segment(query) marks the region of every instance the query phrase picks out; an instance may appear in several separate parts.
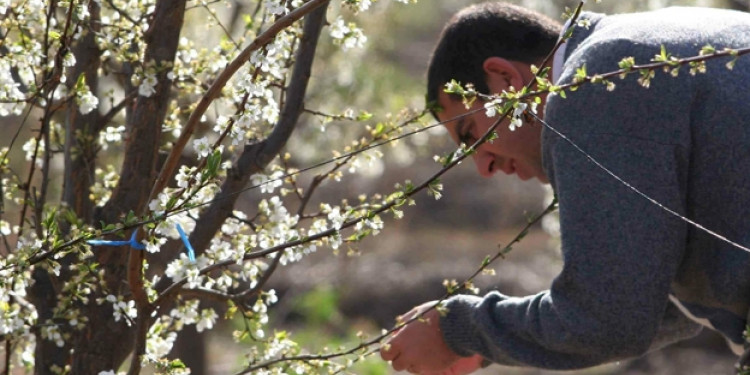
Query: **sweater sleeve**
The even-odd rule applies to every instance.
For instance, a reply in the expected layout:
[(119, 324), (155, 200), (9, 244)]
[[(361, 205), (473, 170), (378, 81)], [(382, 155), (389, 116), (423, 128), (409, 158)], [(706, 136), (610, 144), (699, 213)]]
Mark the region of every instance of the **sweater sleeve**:
[[(580, 368), (640, 355), (657, 346), (697, 333), (697, 327), (678, 316), (668, 300), (670, 286), (682, 259), (687, 233), (686, 224), (600, 168), (569, 142), (545, 130), (545, 162), (559, 201), (564, 266), (548, 291), (522, 298), (513, 298), (492, 292), (484, 297), (456, 297), (447, 302), (448, 313), (440, 322), (448, 345), (461, 355), (478, 353), (497, 363), (556, 369)], [(655, 201), (683, 216), (688, 158), (684, 140), (689, 138), (689, 91), (679, 85), (670, 85), (662, 75), (663, 81), (647, 90), (635, 83), (635, 78), (621, 81), (614, 92), (608, 94), (603, 87), (588, 85), (569, 95), (566, 102), (555, 96), (548, 101), (547, 119), (584, 151), (620, 178)], [(596, 66), (596, 62), (604, 59), (589, 60), (590, 73), (604, 71), (612, 67)], [(624, 53), (609, 48), (606, 52), (620, 57)]]
[[(442, 324), (447, 343), (460, 354), (478, 353), (498, 363), (558, 369), (579, 368), (639, 355), (647, 351), (658, 337), (662, 321), (667, 311), (670, 285), (680, 263), (685, 244), (686, 228), (683, 222), (637, 194), (601, 170), (566, 143), (558, 143), (553, 153), (555, 162), (555, 180), (559, 202), (564, 267), (548, 291), (523, 298), (509, 298), (493, 292), (482, 299), (465, 297), (452, 299), (447, 305), (449, 312)], [(601, 135), (590, 137), (588, 144), (600, 144), (606, 152), (596, 159), (612, 168), (634, 185), (667, 207), (680, 207), (680, 192), (675, 180), (674, 150), (670, 147), (616, 136)]]

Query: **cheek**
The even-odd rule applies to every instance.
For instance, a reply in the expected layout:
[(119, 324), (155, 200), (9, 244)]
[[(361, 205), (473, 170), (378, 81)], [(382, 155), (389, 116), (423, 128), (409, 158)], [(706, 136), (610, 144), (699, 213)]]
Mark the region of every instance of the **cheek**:
[(490, 152), (493, 154), (500, 155), (507, 154), (508, 150), (512, 143), (508, 136), (496, 139), (492, 141), (488, 141), (483, 144), (484, 150)]
[(539, 152), (541, 147), (541, 134), (538, 128), (534, 125), (525, 124), (518, 132), (516, 147), (526, 152)]

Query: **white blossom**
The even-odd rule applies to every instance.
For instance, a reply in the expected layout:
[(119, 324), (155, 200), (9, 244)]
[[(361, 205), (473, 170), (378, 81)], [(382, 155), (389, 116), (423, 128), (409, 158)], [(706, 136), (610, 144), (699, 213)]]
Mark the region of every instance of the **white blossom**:
[(367, 10), (371, 6), (372, 2), (371, 0), (360, 0), (357, 5), (359, 11), (363, 11)]
[(336, 250), (337, 249), (338, 249), (343, 242), (343, 239), (340, 233), (337, 232), (337, 233), (329, 237), (329, 243), (332, 249)]
[(523, 125), (522, 115), (526, 110), (528, 106), (526, 103), (518, 103), (513, 107), (515, 107), (512, 115), (509, 127), (510, 131), (514, 131), (519, 128)]
[(371, 230), (373, 235), (379, 234), (380, 230), (383, 228), (384, 224), (382, 220), (379, 216), (375, 216), (372, 218), (367, 218), (360, 221), (355, 225), (355, 230), (360, 231), (367, 229)]
[(42, 155), (44, 154), (45, 144), (43, 138), (38, 145), (38, 150), (37, 147), (37, 139), (34, 137), (30, 137), (27, 141), (22, 147), (22, 150), (25, 151), (26, 159), (27, 161), (31, 161), (35, 155), (35, 149), (36, 151), (36, 158), (34, 161), (37, 166), (41, 167), (43, 163)]
[(327, 224), (326, 220), (322, 219), (318, 219), (313, 222), (313, 223), (308, 230), (308, 236), (312, 236), (323, 232), (327, 230), (327, 228), (326, 224)]
[(231, 215), (238, 219), (230, 218), (224, 222), (221, 229), (222, 233), (229, 235), (233, 235), (237, 234), (242, 230), (243, 224), (239, 220), (246, 220), (247, 216), (244, 212), (236, 210), (231, 213), (233, 214)]
[(161, 319), (157, 319), (148, 332), (146, 346), (146, 355), (153, 360), (164, 357), (170, 352), (177, 337), (177, 333), (164, 328), (164, 323), (161, 322)]
[(140, 96), (149, 97), (153, 95), (156, 91), (155, 87), (158, 82), (155, 74), (151, 73), (147, 73), (141, 82), (138, 91)]
[(12, 233), (10, 223), (4, 220), (0, 220), (0, 234), (7, 236), (11, 234)]
[[(64, 57), (63, 62), (63, 66), (67, 67), (71, 67), (75, 66), (76, 62), (76, 58), (75, 58), (74, 54), (69, 52)], [(0, 0), (1, 3), (2, 0)]]
[(283, 185), (283, 180), (282, 178), (284, 174), (282, 171), (274, 171), (271, 175), (259, 174), (255, 174), (251, 176), (251, 183), (253, 186), (260, 187), (262, 193), (272, 194), (275, 190)]
[(65, 342), (61, 333), (57, 325), (53, 324), (49, 324), (42, 327), (42, 337), (50, 341), (54, 341), (57, 346), (61, 348), (65, 346)]
[(30, 368), (34, 363), (34, 356), (36, 344), (33, 334), (23, 347), (23, 351), (21, 355), (21, 360), (24, 365)]
[(326, 211), (326, 207), (328, 212), (327, 216), (328, 220), (332, 223), (334, 229), (340, 230), (343, 224), (347, 220), (347, 215), (342, 213), (340, 207), (336, 207), (332, 208), (326, 204), (324, 206), (324, 212)]
[(212, 309), (205, 309), (201, 311), (200, 318), (196, 324), (196, 331), (201, 332), (204, 330), (208, 329), (208, 330), (212, 329), (215, 323), (218, 316), (217, 316), (216, 312)]
[(484, 107), (486, 112), (485, 113), (488, 118), (493, 118), (498, 115), (497, 114), (497, 106), (501, 104), (502, 100), (503, 99), (497, 98), (494, 99), (484, 104)]
[(197, 320), (199, 316), (198, 309), (200, 301), (196, 299), (187, 301), (187, 302), (177, 308), (174, 309), (173, 308), (169, 315), (181, 321), (182, 324), (194, 324)]
[(206, 253), (214, 259), (219, 260), (236, 259), (240, 259), (243, 254), (239, 251), (235, 251), (234, 247), (228, 241), (223, 241), (219, 238), (213, 238), (210, 246)]
[(117, 144), (121, 142), (123, 138), (123, 135), (126, 129), (125, 126), (108, 126), (100, 133), (99, 138), (99, 143), (102, 147), (103, 150), (107, 150), (110, 143)]
[(197, 154), (202, 158), (208, 157), (212, 152), (212, 145), (210, 141), (209, 141), (207, 137), (203, 137), (193, 141), (193, 146)]
[(347, 23), (340, 17), (330, 25), (330, 36), (334, 39), (334, 43), (341, 45), (343, 49), (359, 48), (363, 47), (367, 40), (367, 38), (362, 31), (352, 23)]
[(268, 99), (267, 104), (262, 108), (261, 113), (262, 119), (271, 124), (277, 123), (279, 118), (279, 111), (278, 107), (273, 99)]
[(458, 82), (454, 81), (450, 81), (450, 82), (445, 83), (445, 91), (448, 92), (457, 92), (461, 90), (462, 89)]
[(165, 238), (156, 238), (156, 239), (149, 241), (148, 240), (145, 244), (146, 248), (145, 250), (150, 253), (156, 253), (160, 252), (161, 248), (161, 246), (165, 244), (168, 240)]
[(197, 167), (191, 167), (186, 165), (182, 165), (179, 170), (174, 179), (177, 181), (177, 186), (181, 188), (187, 188), (189, 185), (191, 180), (199, 180), (199, 176), (195, 176), (198, 174)]
[(158, 197), (149, 202), (149, 210), (155, 213), (157, 216), (163, 214), (166, 209), (167, 204), (169, 200), (169, 194), (163, 192), (158, 195)]
[[(113, 305), (113, 316), (115, 321), (125, 320), (126, 324), (131, 325), (131, 321), (137, 317), (137, 309), (133, 300), (125, 301), (122, 296), (115, 297), (114, 295), (108, 295), (105, 299)], [(124, 319), (126, 317), (129, 319)]]
[[(0, 116), (19, 115), (22, 113), (25, 106), (22, 101), (25, 99), (25, 95), (19, 90), (20, 84), (14, 80), (11, 69), (12, 69), (9, 59), (0, 59), (0, 98), (8, 103), (0, 103)], [(17, 99), (17, 103), (9, 102)]]
[(264, 0), (263, 4), (269, 13), (276, 15), (280, 15), (285, 14), (288, 10), (283, 3), (277, 0)]

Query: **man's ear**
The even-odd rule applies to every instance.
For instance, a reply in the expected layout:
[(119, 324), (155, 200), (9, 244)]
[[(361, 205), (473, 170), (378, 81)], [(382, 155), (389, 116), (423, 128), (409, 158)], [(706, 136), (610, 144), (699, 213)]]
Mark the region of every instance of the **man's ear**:
[(518, 90), (522, 88), (524, 84), (523, 77), (516, 62), (499, 57), (488, 57), (483, 64), (483, 69), (485, 73), (488, 87), (489, 87), (491, 93), (499, 93), (504, 90), (508, 90), (511, 86)]

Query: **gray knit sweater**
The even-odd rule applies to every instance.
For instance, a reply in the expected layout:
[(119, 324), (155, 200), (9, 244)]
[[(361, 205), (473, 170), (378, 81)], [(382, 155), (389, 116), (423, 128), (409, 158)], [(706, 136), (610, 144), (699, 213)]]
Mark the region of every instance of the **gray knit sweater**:
[[(567, 142), (545, 128), (542, 137), (544, 166), (559, 200), (564, 268), (547, 291), (528, 297), (510, 297), (497, 293), (455, 297), (446, 302), (449, 312), (440, 322), (447, 344), (460, 355), (479, 354), (496, 363), (559, 369), (582, 368), (638, 355), (697, 333), (699, 327), (685, 316), (719, 330), (735, 348), (741, 347), (750, 298), (750, 255), (666, 212), (608, 175)], [(545, 120), (608, 169), (662, 205), (738, 243), (750, 246), (750, 58), (740, 58), (734, 70), (725, 69), (726, 58), (709, 63), (707, 74), (690, 75), (685, 67), (675, 79), (659, 70), (647, 90), (636, 83), (637, 75), (619, 81), (613, 93), (598, 85), (588, 85), (566, 96), (550, 96), (545, 111)], [(633, 56), (638, 63), (648, 63), (664, 44), (669, 53), (683, 57), (696, 55), (706, 43), (718, 48), (750, 46), (750, 15), (736, 12), (694, 8), (671, 8), (652, 12), (612, 16), (583, 14), (591, 23), (590, 29), (577, 28), (567, 47), (560, 83), (571, 82), (577, 68), (585, 64), (589, 74), (614, 71), (623, 57)]]

